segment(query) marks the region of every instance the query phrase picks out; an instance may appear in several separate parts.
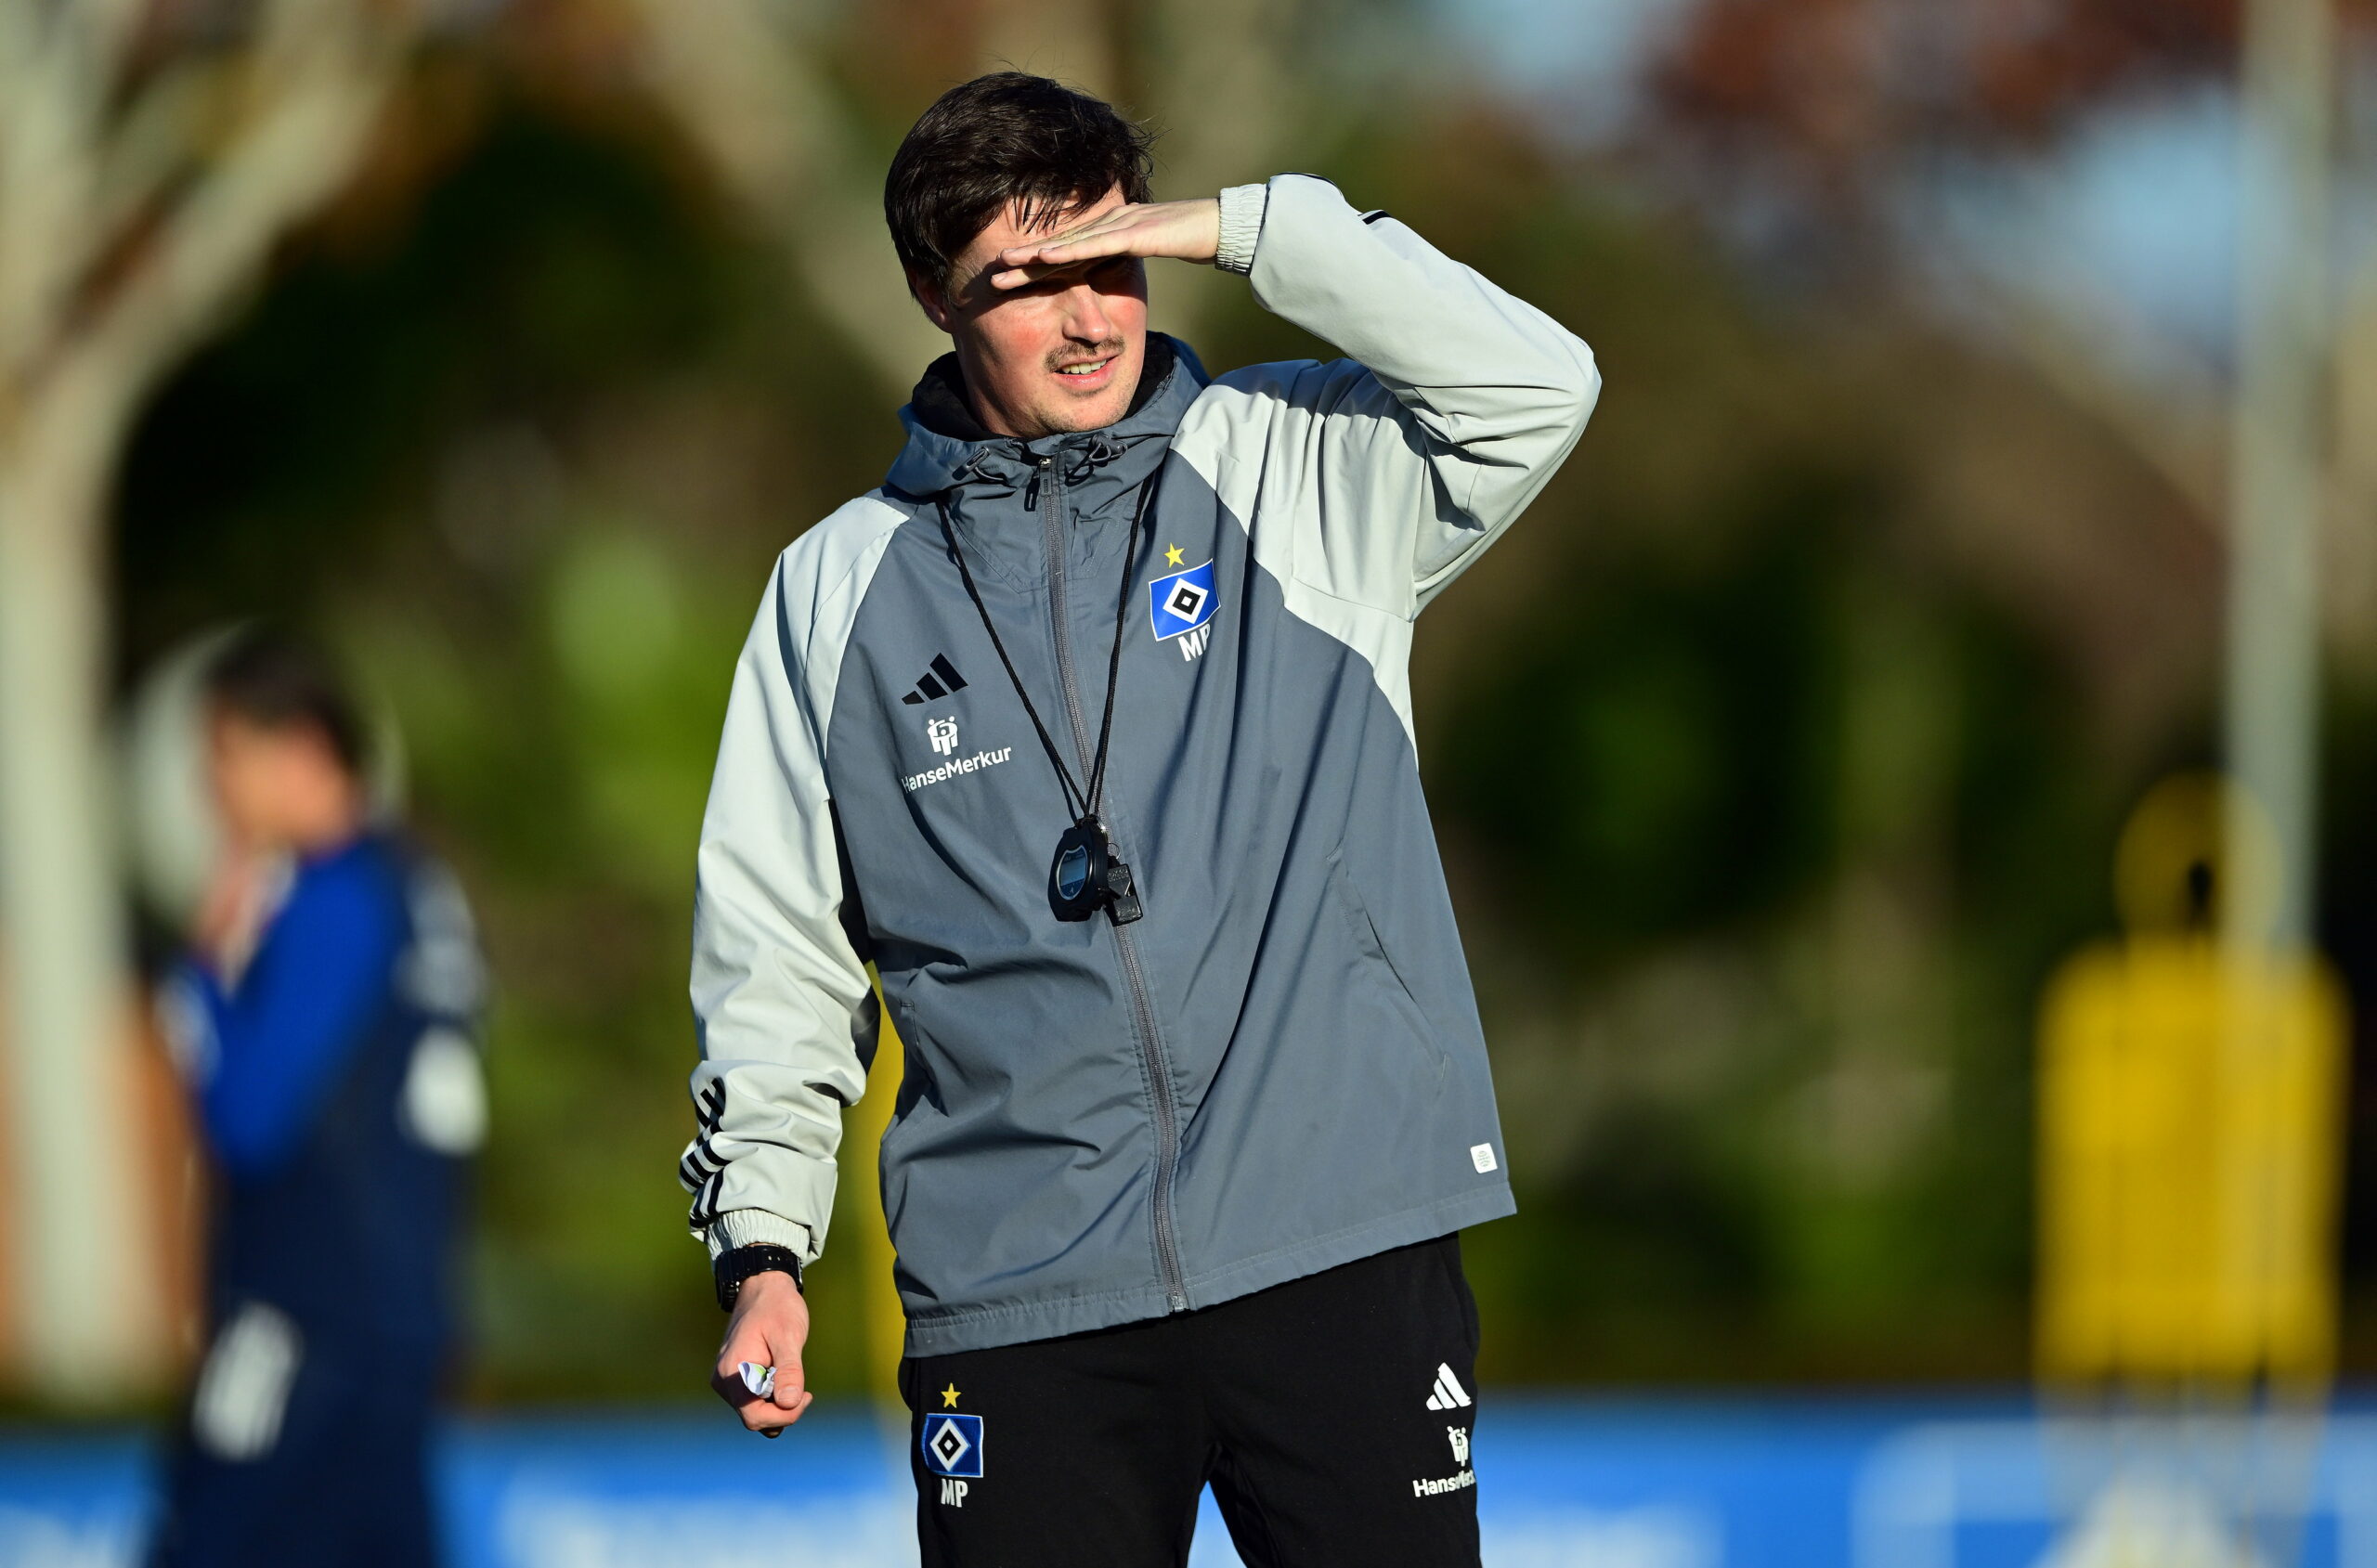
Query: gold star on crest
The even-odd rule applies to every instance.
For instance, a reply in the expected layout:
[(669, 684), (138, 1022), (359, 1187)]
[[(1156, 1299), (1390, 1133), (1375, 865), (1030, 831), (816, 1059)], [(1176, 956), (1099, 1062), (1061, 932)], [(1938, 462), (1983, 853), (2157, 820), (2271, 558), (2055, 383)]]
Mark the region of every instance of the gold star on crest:
[(1181, 566), (1184, 563), (1183, 551), (1176, 545), (1167, 544), (1166, 548), (1167, 564), (1176, 567)]
[(960, 1396), (953, 1382), (941, 1393), (944, 1408), (955, 1408)]

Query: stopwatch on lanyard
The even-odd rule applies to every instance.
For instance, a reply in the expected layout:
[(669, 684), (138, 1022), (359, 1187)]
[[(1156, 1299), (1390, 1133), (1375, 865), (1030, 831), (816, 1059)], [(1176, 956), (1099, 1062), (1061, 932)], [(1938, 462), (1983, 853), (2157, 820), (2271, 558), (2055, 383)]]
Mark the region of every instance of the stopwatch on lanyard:
[(1121, 654), (1138, 537), (1163, 464), (1142, 483), (1123, 551), (1123, 570), (1103, 715), (1086, 790), (1080, 788), (1032, 702), (983, 603), (953, 526), (945, 496), (938, 503), (944, 535), (966, 588), (995, 651), (1059, 777), (1068, 806), (1078, 819), (1059, 837), (1051, 863), (1048, 892), (1052, 907), (1061, 920), (1087, 921), (1102, 907), (1116, 927), (1137, 921), (1143, 914), (1130, 867), (1115, 856), (1110, 832), (1098, 812), (1109, 754)]

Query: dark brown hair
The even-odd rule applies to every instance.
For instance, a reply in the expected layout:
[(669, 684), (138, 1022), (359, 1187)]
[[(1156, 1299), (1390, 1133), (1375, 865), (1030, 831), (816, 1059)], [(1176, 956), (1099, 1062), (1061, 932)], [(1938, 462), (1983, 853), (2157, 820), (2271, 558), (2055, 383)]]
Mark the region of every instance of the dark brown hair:
[(1027, 228), (1098, 201), (1118, 185), (1132, 203), (1150, 201), (1152, 132), (1121, 116), (1111, 104), (1049, 79), (1016, 71), (978, 77), (942, 95), (915, 123), (892, 160), (885, 188), (885, 214), (900, 260), (912, 275), (942, 288), (953, 262), (1011, 201)]
[(360, 775), (367, 760), (367, 739), (359, 713), (330, 661), (310, 644), (273, 628), (250, 627), (241, 630), (207, 663), (202, 682), (206, 696), (222, 709), (262, 729), (315, 728), (349, 775)]

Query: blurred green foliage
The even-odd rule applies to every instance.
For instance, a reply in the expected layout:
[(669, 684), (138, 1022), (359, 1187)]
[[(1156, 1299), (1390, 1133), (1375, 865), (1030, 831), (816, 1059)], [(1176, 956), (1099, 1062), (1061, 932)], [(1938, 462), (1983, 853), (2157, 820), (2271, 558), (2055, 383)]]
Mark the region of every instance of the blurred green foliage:
[[(1520, 527), (1429, 614), (1414, 674), (1427, 779), (1495, 1050), (1523, 1213), (1467, 1241), (1487, 1326), (1486, 1371), (1498, 1380), (1994, 1377), (2022, 1372), (2028, 1257), (2029, 1010), (2056, 957), (2111, 924), (2103, 868), (2122, 810), (2146, 779), (2200, 750), (2200, 706), (2118, 744), (2072, 649), (2032, 603), (1937, 542), (1962, 501), (1937, 489), (1942, 425), (2037, 402), (1902, 314), (1777, 295), (1731, 270), (1693, 227), (1541, 150), (1506, 122), (1449, 108), (1360, 120), (1299, 156), (1580, 330), (1600, 351), (1609, 392), (1586, 443)], [(699, 1396), (718, 1322), (673, 1179), (694, 1049), (683, 985), (693, 849), (729, 671), (771, 556), (803, 527), (877, 479), (899, 444), (891, 406), (805, 305), (780, 258), (738, 223), (651, 122), (472, 67), (448, 98), (451, 147), (409, 186), (305, 237), (239, 328), (190, 365), (150, 410), (123, 483), (116, 562), (125, 668), (224, 616), (270, 612), (322, 628), (381, 683), (408, 732), (415, 819), (474, 890), (500, 982), (490, 1034), (498, 1134), (481, 1174), (475, 1386), (487, 1397)], [(855, 1280), (833, 1251), (815, 1274), (814, 1384), (847, 1390), (860, 1378)], [(1214, 369), (1316, 346), (1228, 292), (1198, 343)], [(872, 1150), (851, 1151), (845, 1195), (872, 1187)]]

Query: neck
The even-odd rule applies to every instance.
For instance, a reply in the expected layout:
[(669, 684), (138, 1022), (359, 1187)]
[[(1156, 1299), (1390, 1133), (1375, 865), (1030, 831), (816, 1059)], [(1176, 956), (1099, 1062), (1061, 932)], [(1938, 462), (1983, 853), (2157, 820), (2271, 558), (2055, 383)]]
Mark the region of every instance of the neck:
[(1011, 419), (976, 391), (974, 378), (966, 379), (966, 406), (977, 423), (991, 435), (1030, 441), (1056, 432), (1045, 428), (1033, 429), (1022, 428), (1025, 421)]
[(312, 859), (343, 848), (361, 834), (366, 823), (359, 790), (350, 785), (332, 799), (322, 801), (319, 809), (289, 822), (282, 836), (286, 848), (303, 858)]

